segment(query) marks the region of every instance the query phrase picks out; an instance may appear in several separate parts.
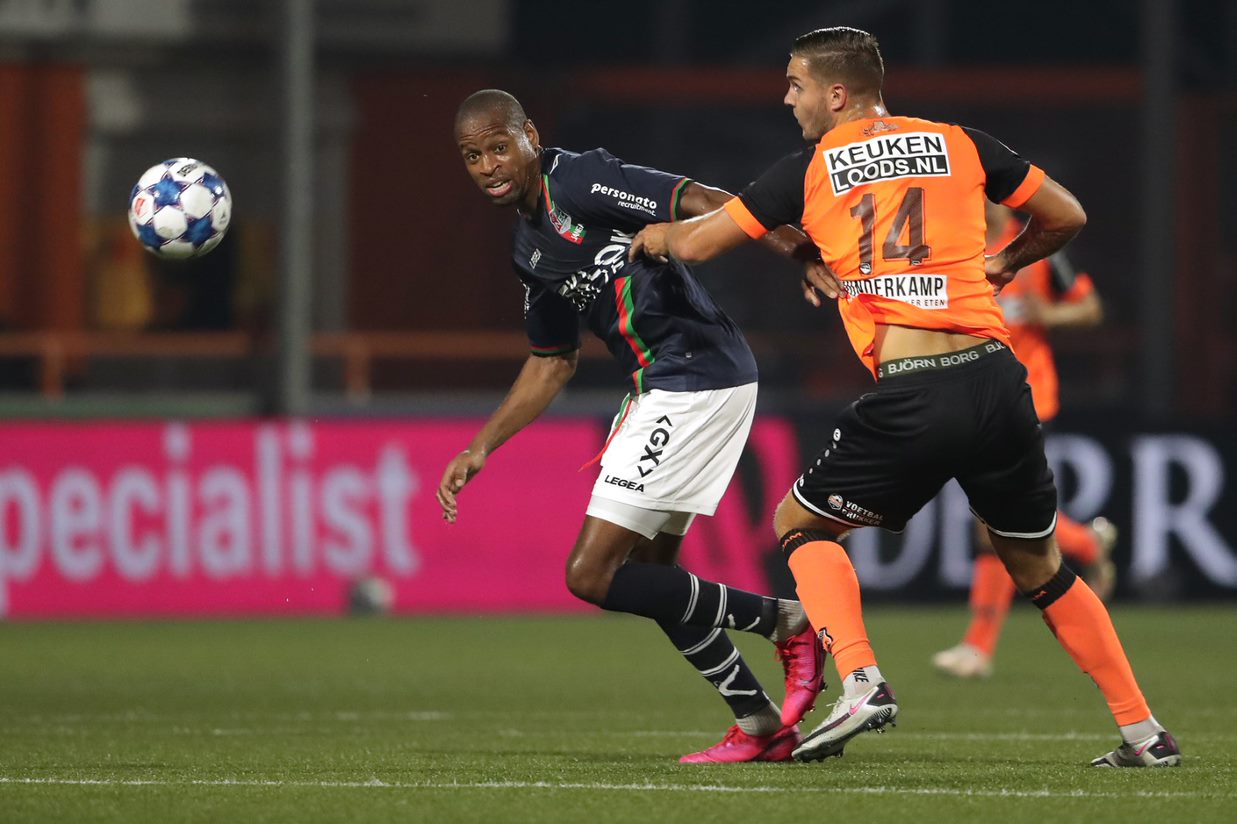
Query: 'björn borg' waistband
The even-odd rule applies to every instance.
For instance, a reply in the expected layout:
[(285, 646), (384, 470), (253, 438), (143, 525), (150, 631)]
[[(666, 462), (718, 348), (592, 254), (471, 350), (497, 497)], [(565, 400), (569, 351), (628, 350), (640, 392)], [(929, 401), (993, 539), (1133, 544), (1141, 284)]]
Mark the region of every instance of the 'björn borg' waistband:
[(976, 361), (988, 355), (1009, 349), (1001, 341), (989, 340), (969, 348), (944, 354), (907, 357), (886, 362), (879, 365), (877, 371), (877, 380), (927, 371), (947, 369)]

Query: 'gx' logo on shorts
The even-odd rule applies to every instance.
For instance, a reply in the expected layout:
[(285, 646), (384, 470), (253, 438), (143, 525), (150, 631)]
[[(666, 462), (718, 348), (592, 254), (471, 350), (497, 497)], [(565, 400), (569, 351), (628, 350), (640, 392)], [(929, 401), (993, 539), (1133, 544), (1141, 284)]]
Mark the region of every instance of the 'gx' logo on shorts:
[[(665, 425), (657, 427), (651, 434), (648, 442), (644, 447), (644, 453), (637, 463), (637, 468), (641, 477), (645, 477), (653, 471), (660, 463), (663, 452), (670, 439), (670, 429), (674, 425), (667, 414), (657, 419), (656, 423)], [(646, 470), (645, 461), (651, 461)]]

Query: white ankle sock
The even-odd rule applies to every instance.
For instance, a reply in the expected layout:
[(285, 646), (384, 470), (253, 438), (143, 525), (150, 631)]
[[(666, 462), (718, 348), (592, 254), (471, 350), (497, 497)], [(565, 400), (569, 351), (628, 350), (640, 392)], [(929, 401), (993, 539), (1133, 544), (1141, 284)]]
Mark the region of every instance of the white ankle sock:
[(786, 599), (778, 599), (778, 612), (777, 623), (770, 640), (776, 643), (782, 642), (806, 629), (808, 625), (808, 620), (805, 612), (800, 602)]
[(864, 694), (884, 680), (878, 667), (873, 665), (861, 668), (847, 675), (843, 681), (843, 692), (845, 697), (854, 698)]
[(1128, 725), (1120, 725), (1120, 731), (1124, 742), (1128, 744), (1137, 744), (1166, 729), (1153, 716), (1149, 716), (1146, 720)]
[(773, 734), (781, 728), (780, 709), (771, 702), (765, 708), (745, 717), (736, 719), (736, 723), (743, 732), (753, 736), (764, 736)]

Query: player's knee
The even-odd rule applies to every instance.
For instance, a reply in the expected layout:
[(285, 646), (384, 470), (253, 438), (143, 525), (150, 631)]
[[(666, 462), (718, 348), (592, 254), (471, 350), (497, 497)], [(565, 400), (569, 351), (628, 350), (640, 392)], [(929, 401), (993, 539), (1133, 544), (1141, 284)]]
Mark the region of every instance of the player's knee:
[(629, 560), (672, 567), (677, 562), (681, 540), (681, 536), (669, 536), (663, 533), (655, 539), (643, 541), (630, 553)]
[(575, 597), (598, 606), (604, 603), (614, 572), (602, 567), (586, 558), (573, 556), (568, 562), (566, 570), (566, 584), (568, 589)]
[(1051, 537), (1040, 539), (1013, 539), (1000, 536), (993, 533), (991, 537), (994, 548), (1018, 589), (1026, 591), (1036, 588), (1053, 577), (1061, 566), (1061, 557), (1055, 542)]
[(780, 503), (775, 511), (773, 519), (773, 527), (774, 533), (779, 539), (791, 530), (801, 526), (798, 522), (798, 514), (803, 510), (793, 499), (789, 492)]

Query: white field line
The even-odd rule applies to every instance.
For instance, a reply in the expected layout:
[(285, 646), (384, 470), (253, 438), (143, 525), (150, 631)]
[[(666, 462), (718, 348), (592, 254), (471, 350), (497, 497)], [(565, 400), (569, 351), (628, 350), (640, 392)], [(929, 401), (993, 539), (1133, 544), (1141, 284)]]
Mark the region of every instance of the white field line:
[(634, 792), (761, 794), (809, 794), (968, 797), (1106, 799), (1200, 799), (1204, 798), (1227, 799), (1237, 797), (1234, 793), (1216, 793), (1153, 791), (1109, 791), (1041, 789), (1033, 790), (926, 788), (909, 788), (888, 786), (834, 787), (794, 786), (790, 787), (636, 783), (522, 781), (464, 782), (385, 782), (375, 778), (365, 781), (298, 781), (223, 779), (178, 781), (155, 779), (73, 779), (49, 777), (40, 778), (0, 776), (0, 785), (33, 785), (131, 787), (241, 787), (418, 790), (566, 790)]
[[(224, 714), (222, 718), (235, 721), (247, 719), (302, 722), (319, 721), (356, 722), (361, 721), (399, 721), (422, 722), (454, 720), (455, 713), (435, 710), (421, 711), (367, 711), (342, 710), (334, 711), (286, 713), (236, 712)], [(24, 716), (15, 720), (25, 724), (116, 721), (126, 723), (182, 720), (193, 713), (177, 714), (159, 714), (142, 711), (124, 711), (126, 712), (35, 714)]]
[[(987, 732), (911, 731), (894, 730), (894, 738), (927, 741), (996, 742), (1030, 743), (1041, 742), (1085, 742), (1116, 743), (1118, 733), (1058, 732)], [(218, 727), (172, 724), (168, 730), (171, 735), (204, 735), (227, 737), (315, 734), (329, 735), (338, 732), (338, 727), (308, 726), (307, 722), (350, 721), (352, 713), (331, 713), (324, 716), (299, 718), (300, 724), (271, 726), (267, 725)], [(719, 729), (701, 730), (594, 730), (566, 733), (560, 730), (552, 732), (555, 737), (598, 738), (642, 738), (697, 739), (715, 737), (722, 733)], [(27, 724), (46, 735), (89, 736), (95, 732), (88, 728), (65, 725), (63, 715), (57, 725)], [(383, 716), (391, 720), (426, 721), (451, 719), (448, 713), (421, 712), (417, 713), (392, 713)], [(547, 729), (502, 728), (491, 730), (489, 734), (504, 738), (535, 738)], [(1212, 731), (1201, 735), (1193, 734), (1188, 737), (1192, 741), (1223, 742), (1237, 740), (1237, 733), (1229, 734)], [(79, 721), (93, 720), (98, 717), (82, 716)], [(289, 720), (290, 716), (284, 715), (281, 720)], [(0, 724), (0, 733), (7, 729)]]

